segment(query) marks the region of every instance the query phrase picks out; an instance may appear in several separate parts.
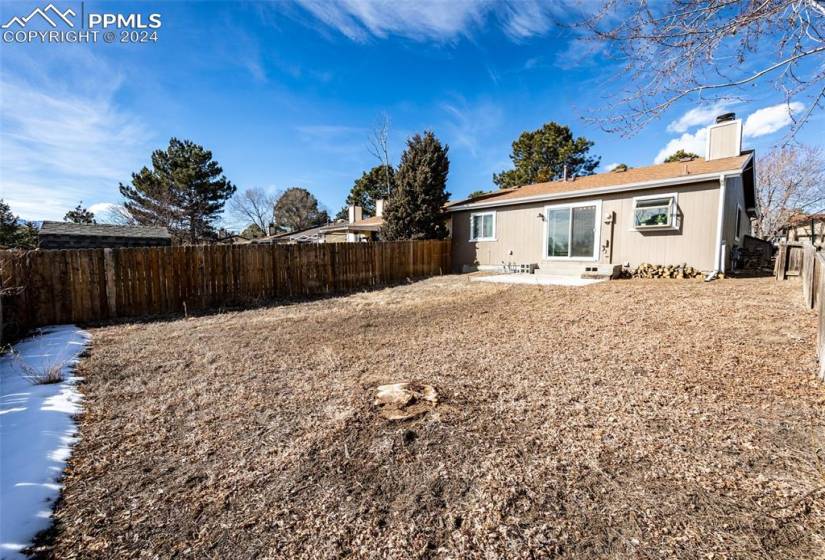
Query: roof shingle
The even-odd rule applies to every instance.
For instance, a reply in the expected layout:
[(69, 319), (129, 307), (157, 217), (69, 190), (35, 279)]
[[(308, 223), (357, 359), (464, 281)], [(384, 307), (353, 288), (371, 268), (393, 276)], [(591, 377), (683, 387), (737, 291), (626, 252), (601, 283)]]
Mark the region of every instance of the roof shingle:
[(620, 172), (609, 172), (575, 178), (574, 180), (539, 183), (526, 185), (518, 188), (505, 189), (476, 199), (466, 199), (449, 204), (447, 208), (465, 204), (471, 204), (475, 201), (492, 202), (506, 201), (545, 195), (555, 195), (593, 189), (605, 188), (664, 180), (729, 171), (740, 171), (751, 155), (745, 154), (739, 156), (712, 160), (696, 159), (690, 161), (666, 163), (630, 169)]
[(170, 239), (170, 235), (166, 227), (159, 226), (126, 225), (104, 224), (80, 224), (68, 222), (44, 221), (39, 232), (40, 236), (57, 235), (123, 237), (161, 239)]

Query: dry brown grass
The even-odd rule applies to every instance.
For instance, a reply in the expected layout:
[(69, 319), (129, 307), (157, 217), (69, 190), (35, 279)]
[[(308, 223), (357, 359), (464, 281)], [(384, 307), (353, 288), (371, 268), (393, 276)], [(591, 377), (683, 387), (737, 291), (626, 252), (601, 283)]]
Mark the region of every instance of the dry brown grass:
[[(253, 558), (420, 558), (825, 558), (825, 387), (814, 379), (814, 315), (801, 309), (799, 287), (763, 279), (702, 282), (632, 280), (575, 288), (469, 284), (466, 277), (445, 277), (402, 287), (317, 302), (168, 322), (94, 329), (92, 355), (81, 363), (87, 411), (68, 473), (53, 555), (59, 558)], [(379, 416), (372, 404), (375, 386), (401, 381), (431, 383), (438, 389), (439, 406), (417, 420), (392, 424)]]
[(18, 355), (14, 355), (21, 371), (26, 380), (33, 385), (41, 385), (62, 383), (65, 379), (63, 371), (66, 364), (60, 361), (56, 361), (34, 366), (30, 365), (22, 358)]

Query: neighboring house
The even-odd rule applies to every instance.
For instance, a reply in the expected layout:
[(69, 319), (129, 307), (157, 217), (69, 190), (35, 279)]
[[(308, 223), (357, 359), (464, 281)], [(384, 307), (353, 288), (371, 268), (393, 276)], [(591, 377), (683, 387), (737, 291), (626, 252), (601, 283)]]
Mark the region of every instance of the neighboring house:
[(167, 229), (160, 226), (120, 225), (104, 224), (80, 224), (65, 222), (44, 221), (38, 235), (38, 248), (43, 249), (79, 249), (166, 246), (171, 245), (172, 239)]
[(269, 235), (268, 236), (254, 239), (251, 243), (262, 244), (288, 244), (311, 243), (318, 243), (323, 242), (323, 238), (321, 234), (321, 229), (326, 226), (318, 226), (292, 232), (285, 232)]
[(219, 228), (215, 241), (217, 244), (234, 245), (242, 245), (251, 243), (252, 240), (235, 233), (230, 232), (223, 228)]
[(363, 209), (359, 206), (350, 206), (348, 210), (348, 220), (344, 222), (339, 222), (322, 227), (321, 231), (325, 242), (353, 242), (374, 241), (378, 240), (380, 230), (384, 223), (383, 217), (385, 200), (376, 200), (376, 215), (368, 218), (363, 218)]
[(781, 239), (787, 241), (806, 241), (816, 245), (825, 245), (825, 214), (819, 213), (817, 214), (796, 214), (791, 217), (788, 224), (782, 230)]
[(731, 252), (751, 230), (750, 220), (758, 211), (754, 190), (753, 152), (741, 151), (742, 124), (732, 113), (718, 117), (716, 123), (708, 128), (707, 158), (681, 161), (501, 190), (490, 194), (449, 204), (447, 210), (452, 216), (453, 262), (457, 270), (499, 270), (505, 265), (537, 265), (540, 272), (575, 274), (589, 272), (613, 275), (622, 264), (634, 267), (642, 263), (661, 265), (687, 264), (704, 271), (723, 271), (729, 267)]

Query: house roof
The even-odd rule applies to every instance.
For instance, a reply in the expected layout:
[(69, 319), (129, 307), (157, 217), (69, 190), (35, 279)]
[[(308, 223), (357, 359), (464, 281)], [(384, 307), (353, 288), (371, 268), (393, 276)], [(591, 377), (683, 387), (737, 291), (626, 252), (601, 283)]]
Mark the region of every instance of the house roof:
[(252, 243), (275, 243), (287, 241), (303, 241), (317, 236), (324, 226), (314, 226), (314, 227), (288, 232), (284, 232), (273, 235), (257, 238), (252, 240)]
[(787, 225), (791, 227), (803, 225), (804, 226), (810, 225), (811, 220), (819, 222), (825, 220), (825, 213), (816, 213), (812, 214), (800, 213), (795, 213), (789, 217)]
[(655, 186), (659, 183), (672, 183), (679, 179), (692, 180), (726, 172), (741, 173), (751, 159), (751, 153), (744, 153), (739, 156), (712, 160), (696, 159), (628, 169), (620, 172), (615, 171), (580, 177), (573, 179), (531, 184), (515, 188), (503, 189), (489, 194), (450, 203), (447, 207), (447, 211), (470, 208), (476, 205), (480, 207), (504, 204), (524, 202), (545, 197), (561, 197), (566, 194), (575, 195), (582, 191), (620, 189), (634, 187)]
[(323, 232), (331, 232), (362, 231), (379, 231), (383, 225), (384, 222), (383, 217), (375, 216), (367, 218), (350, 223), (351, 222), (345, 222), (330, 224), (321, 228)]
[(68, 222), (44, 221), (39, 232), (39, 236), (60, 235), (110, 237), (147, 238), (152, 239), (167, 239), (171, 237), (167, 229), (161, 226), (99, 224), (80, 224)]

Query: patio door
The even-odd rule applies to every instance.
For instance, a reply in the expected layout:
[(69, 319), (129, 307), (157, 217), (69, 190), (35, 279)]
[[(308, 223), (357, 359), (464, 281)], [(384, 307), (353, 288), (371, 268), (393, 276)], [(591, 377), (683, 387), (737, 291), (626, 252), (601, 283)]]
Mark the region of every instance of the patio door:
[(600, 202), (588, 202), (567, 205), (547, 206), (545, 214), (546, 225), (545, 250), (545, 257), (549, 259), (598, 260), (598, 222), (597, 218), (600, 208)]

